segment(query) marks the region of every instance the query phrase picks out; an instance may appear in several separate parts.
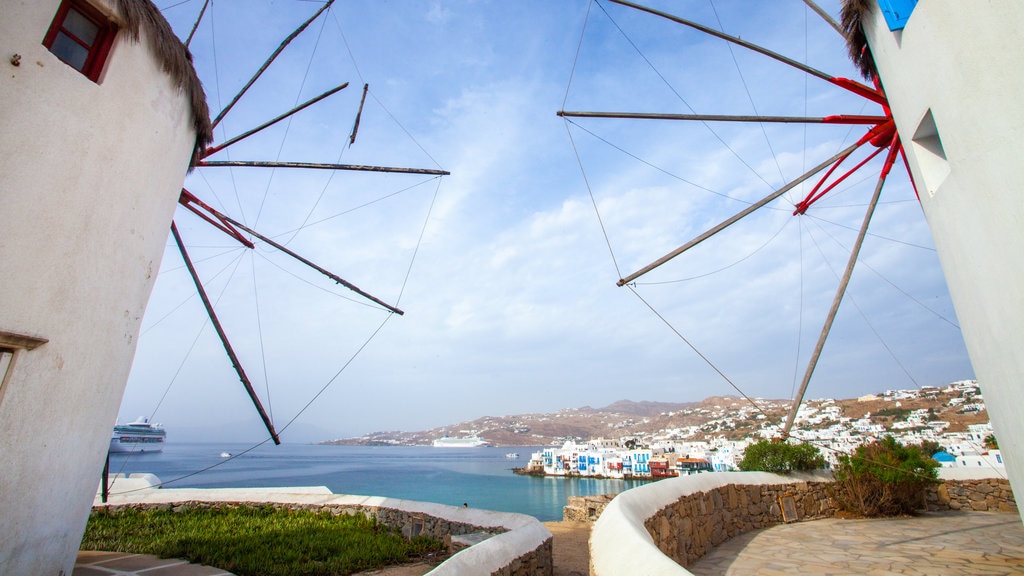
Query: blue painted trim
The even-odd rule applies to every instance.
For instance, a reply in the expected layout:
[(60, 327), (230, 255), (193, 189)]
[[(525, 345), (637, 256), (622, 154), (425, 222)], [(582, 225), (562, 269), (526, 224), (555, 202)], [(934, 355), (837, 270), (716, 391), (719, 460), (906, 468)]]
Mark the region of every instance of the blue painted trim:
[(892, 31), (900, 30), (904, 28), (912, 13), (917, 3), (917, 0), (879, 0), (879, 5), (891, 32)]

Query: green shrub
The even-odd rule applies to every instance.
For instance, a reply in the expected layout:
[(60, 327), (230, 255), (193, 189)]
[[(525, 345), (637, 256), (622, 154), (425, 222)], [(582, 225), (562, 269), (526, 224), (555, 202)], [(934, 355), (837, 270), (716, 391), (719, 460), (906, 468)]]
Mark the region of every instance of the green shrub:
[(840, 457), (834, 472), (835, 481), (831, 495), (840, 509), (851, 514), (870, 517), (912, 514), (923, 507), (926, 487), (935, 481), (939, 464), (923, 452), (920, 446), (902, 446), (891, 436), (885, 436), (880, 440), (860, 446), (852, 456), (847, 455)]
[(763, 440), (746, 448), (743, 460), (737, 466), (743, 471), (763, 471), (783, 474), (795, 471), (804, 471), (822, 469), (826, 467), (825, 459), (821, 456), (817, 447), (810, 444), (791, 444), (787, 442)]

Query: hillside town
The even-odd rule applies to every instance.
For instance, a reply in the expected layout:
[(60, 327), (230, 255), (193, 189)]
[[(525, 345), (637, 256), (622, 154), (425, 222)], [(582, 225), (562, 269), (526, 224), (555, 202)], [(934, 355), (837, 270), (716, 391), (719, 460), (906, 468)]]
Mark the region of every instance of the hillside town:
[[(885, 435), (892, 435), (902, 444), (935, 446), (933, 457), (944, 467), (1005, 467), (989, 422), (954, 425), (939, 416), (945, 413), (978, 417), (986, 413), (981, 392), (975, 381), (959, 381), (942, 388), (924, 387), (918, 390), (891, 390), (879, 395), (870, 395), (857, 398), (854, 405), (889, 406), (865, 412), (859, 417), (850, 417), (850, 408), (833, 399), (811, 400), (800, 405), (790, 440), (816, 445), (831, 466), (841, 454), (850, 454), (859, 446)], [(533, 454), (528, 464), (521, 472), (540, 475), (618, 478), (657, 478), (706, 472), (736, 470), (748, 446), (758, 440), (780, 438), (782, 431), (778, 418), (772, 418), (749, 404), (708, 420), (705, 424), (663, 430), (645, 437), (627, 436), (614, 439), (598, 438), (581, 442), (571, 438), (559, 447), (547, 447)], [(740, 439), (730, 439), (723, 435), (706, 439), (698, 437), (712, 430), (733, 429), (751, 419), (761, 423), (755, 433)], [(708, 407), (695, 410), (711, 412)]]

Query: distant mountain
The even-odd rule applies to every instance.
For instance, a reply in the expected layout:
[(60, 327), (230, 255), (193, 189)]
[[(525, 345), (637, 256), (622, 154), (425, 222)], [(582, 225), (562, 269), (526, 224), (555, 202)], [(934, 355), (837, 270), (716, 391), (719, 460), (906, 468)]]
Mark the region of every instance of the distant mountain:
[(674, 403), (643, 401), (637, 402), (623, 399), (615, 402), (603, 408), (598, 409), (598, 411), (643, 416), (656, 416), (663, 413), (679, 411), (699, 405), (702, 402)]

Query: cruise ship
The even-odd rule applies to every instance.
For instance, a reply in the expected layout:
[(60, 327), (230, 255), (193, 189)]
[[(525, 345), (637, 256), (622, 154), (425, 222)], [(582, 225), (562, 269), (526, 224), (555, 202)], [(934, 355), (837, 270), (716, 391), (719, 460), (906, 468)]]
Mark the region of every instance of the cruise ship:
[(489, 443), (476, 435), (464, 437), (451, 437), (446, 435), (433, 441), (433, 447), (460, 448), (470, 448), (483, 446), (487, 446)]
[(161, 452), (165, 443), (166, 432), (161, 425), (149, 423), (148, 418), (140, 417), (133, 422), (121, 425), (115, 425), (108, 450), (112, 453), (145, 452)]

